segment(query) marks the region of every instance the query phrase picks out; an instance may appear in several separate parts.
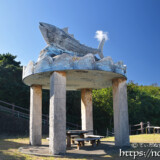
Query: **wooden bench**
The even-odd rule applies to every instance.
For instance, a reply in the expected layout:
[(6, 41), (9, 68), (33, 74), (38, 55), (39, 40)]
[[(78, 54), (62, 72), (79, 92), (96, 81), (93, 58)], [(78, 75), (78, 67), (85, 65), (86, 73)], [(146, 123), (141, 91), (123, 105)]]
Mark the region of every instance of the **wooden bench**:
[(96, 135), (85, 135), (85, 138), (104, 138), (104, 136)]
[[(85, 135), (85, 138), (101, 138), (99, 139), (104, 138), (104, 136), (96, 135)], [(100, 143), (100, 142), (99, 141), (99, 143)]]
[(74, 140), (78, 142), (77, 145), (77, 149), (79, 150), (81, 146), (84, 146), (84, 142), (86, 141), (90, 141), (90, 142), (94, 148), (97, 144), (97, 147), (100, 143), (100, 139), (102, 138), (98, 137), (94, 137), (90, 138), (77, 138)]

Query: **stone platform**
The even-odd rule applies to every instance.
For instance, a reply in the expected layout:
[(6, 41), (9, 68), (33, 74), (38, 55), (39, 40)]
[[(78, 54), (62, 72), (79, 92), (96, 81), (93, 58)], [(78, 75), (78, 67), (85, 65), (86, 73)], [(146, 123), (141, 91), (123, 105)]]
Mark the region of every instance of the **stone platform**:
[(111, 86), (112, 86), (112, 80), (118, 78), (125, 78), (126, 80), (126, 67), (122, 62), (114, 63), (111, 58), (112, 57), (106, 57), (100, 60), (96, 60), (94, 56), (91, 54), (87, 54), (86, 56), (82, 57), (72, 56), (65, 53), (64, 54), (53, 57), (51, 57), (47, 55), (40, 60), (36, 63), (32, 61), (30, 61), (28, 65), (23, 67), (23, 82), (28, 85), (31, 86), (36, 84), (37, 85), (41, 85), (43, 90), (44, 89), (50, 89), (50, 76), (53, 72), (57, 71), (66, 72), (66, 90), (79, 90), (83, 88), (87, 88), (98, 89), (105, 88)]
[[(114, 142), (110, 142), (102, 141), (100, 145), (96, 147), (92, 147), (91, 144), (87, 143), (86, 142), (85, 146), (80, 148), (78, 151), (76, 145), (72, 145), (72, 148), (66, 150), (66, 154), (62, 155), (55, 155), (54, 156), (63, 157), (74, 157), (79, 158), (85, 156), (93, 157), (94, 156), (101, 157), (105, 157), (118, 152), (119, 150), (119, 148), (115, 146)], [(45, 145), (37, 146), (33, 146), (27, 145), (29, 146), (21, 147), (20, 146), (19, 151), (25, 154), (28, 154), (40, 156), (45, 156), (50, 157), (54, 155), (51, 154), (49, 152), (49, 147), (46, 143)]]

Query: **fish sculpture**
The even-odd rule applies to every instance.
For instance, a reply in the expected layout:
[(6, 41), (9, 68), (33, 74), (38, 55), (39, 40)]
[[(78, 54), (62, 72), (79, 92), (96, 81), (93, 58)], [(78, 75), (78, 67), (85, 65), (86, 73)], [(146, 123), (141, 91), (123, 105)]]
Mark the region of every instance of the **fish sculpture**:
[[(41, 22), (40, 21), (39, 26), (40, 30), (48, 46), (51, 46), (57, 49), (55, 50), (58, 51), (59, 54), (66, 53), (73, 54), (77, 56), (84, 56), (89, 53), (95, 54), (99, 54), (99, 55), (101, 59), (104, 58), (103, 53), (103, 47), (106, 39), (104, 37), (100, 42), (98, 48), (99, 49), (92, 48), (80, 43), (79, 41), (74, 38), (74, 35), (68, 33), (68, 28), (61, 29), (53, 25)], [(42, 49), (41, 55), (44, 51), (49, 50), (47, 46), (43, 51)]]

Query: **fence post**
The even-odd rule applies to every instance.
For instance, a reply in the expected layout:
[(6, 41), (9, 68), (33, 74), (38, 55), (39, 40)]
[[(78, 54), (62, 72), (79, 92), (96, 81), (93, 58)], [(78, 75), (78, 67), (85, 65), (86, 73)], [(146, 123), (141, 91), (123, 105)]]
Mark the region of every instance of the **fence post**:
[(150, 127), (149, 129), (150, 125), (150, 122), (148, 120), (147, 125), (148, 129), (148, 133), (150, 133)]
[(141, 130), (141, 134), (143, 134), (143, 122), (140, 122)]

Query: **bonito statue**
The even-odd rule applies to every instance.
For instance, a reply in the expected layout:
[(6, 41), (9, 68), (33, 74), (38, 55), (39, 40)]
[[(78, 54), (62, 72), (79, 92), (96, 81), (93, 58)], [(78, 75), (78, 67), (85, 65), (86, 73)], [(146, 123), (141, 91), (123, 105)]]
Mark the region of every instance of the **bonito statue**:
[(64, 53), (68, 53), (68, 54), (82, 57), (89, 53), (93, 54), (99, 54), (99, 55), (101, 59), (104, 58), (103, 53), (103, 47), (104, 43), (106, 40), (105, 35), (100, 41), (100, 43), (98, 49), (96, 49), (86, 46), (85, 45), (80, 43), (79, 41), (74, 38), (74, 35), (68, 33), (68, 28), (61, 29), (53, 25), (52, 25), (45, 23), (40, 22), (39, 28), (47, 44), (47, 48), (46, 46), (41, 52), (39, 58), (39, 60), (47, 54), (50, 56), (59, 55)]

